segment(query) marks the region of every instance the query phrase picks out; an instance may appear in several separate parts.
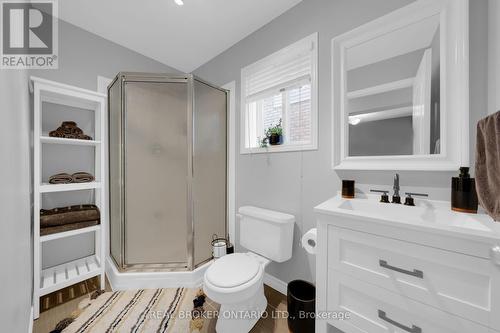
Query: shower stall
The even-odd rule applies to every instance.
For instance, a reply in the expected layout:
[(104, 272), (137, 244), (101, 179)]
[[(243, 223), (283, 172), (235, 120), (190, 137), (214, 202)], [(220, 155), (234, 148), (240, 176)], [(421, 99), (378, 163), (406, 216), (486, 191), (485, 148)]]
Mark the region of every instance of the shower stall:
[(214, 234), (225, 238), (227, 217), (226, 202), (227, 130), (226, 121), (228, 92), (191, 75), (171, 75), (121, 72), (108, 87), (109, 133), (109, 155), (110, 255), (119, 272), (162, 272), (191, 271), (211, 259), (211, 241)]

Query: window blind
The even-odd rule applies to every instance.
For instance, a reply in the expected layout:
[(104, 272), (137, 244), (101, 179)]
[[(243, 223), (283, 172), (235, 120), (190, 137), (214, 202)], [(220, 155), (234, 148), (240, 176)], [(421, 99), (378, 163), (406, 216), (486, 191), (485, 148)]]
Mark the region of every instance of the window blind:
[(305, 39), (270, 56), (244, 69), (242, 75), (244, 87), (244, 92), (246, 100), (254, 99), (256, 96), (268, 93), (269, 91), (278, 90), (291, 85), (295, 82), (301, 80), (310, 80), (314, 62), (313, 57), (315, 47), (314, 42), (309, 39)]

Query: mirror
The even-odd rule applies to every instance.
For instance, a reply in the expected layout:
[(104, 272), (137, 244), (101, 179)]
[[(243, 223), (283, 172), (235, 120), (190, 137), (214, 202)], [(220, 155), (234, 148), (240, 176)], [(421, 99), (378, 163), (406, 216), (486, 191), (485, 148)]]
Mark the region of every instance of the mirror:
[(467, 0), (420, 0), (332, 40), (334, 119), (338, 114), (340, 118), (340, 147), (334, 140), (334, 153), (337, 157), (335, 169), (446, 169), (455, 170), (469, 159), (460, 150), (468, 150), (468, 138), (460, 140), (459, 135), (468, 137), (468, 128), (463, 124), (468, 114), (468, 54), (458, 52), (454, 60), (453, 52), (467, 48)]
[(421, 155), (440, 154), (440, 35), (439, 14), (417, 22), (346, 49), (345, 60), (347, 94), (347, 103), (349, 142), (349, 156)]

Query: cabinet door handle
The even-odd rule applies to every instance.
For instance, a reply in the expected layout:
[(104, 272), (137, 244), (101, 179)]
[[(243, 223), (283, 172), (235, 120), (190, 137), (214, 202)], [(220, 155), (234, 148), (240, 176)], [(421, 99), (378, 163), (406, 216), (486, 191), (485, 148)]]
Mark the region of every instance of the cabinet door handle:
[(405, 331), (412, 333), (422, 333), (422, 329), (420, 327), (413, 325), (410, 327), (404, 325), (387, 317), (386, 313), (382, 310), (378, 310), (378, 317), (394, 326), (395, 326)]
[(397, 267), (389, 265), (386, 260), (379, 260), (379, 265), (384, 268), (399, 272), (405, 274), (413, 276), (418, 278), (422, 278), (423, 280), (423, 271), (415, 269), (412, 271), (407, 270)]

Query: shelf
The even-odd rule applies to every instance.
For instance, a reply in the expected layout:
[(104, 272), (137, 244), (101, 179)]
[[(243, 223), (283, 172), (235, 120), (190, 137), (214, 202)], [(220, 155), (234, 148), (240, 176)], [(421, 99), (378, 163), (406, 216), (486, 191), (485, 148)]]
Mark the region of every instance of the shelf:
[(95, 182), (81, 183), (58, 184), (52, 184), (44, 183), (40, 185), (40, 193), (62, 192), (69, 191), (86, 190), (93, 189), (97, 189), (101, 188), (101, 182), (97, 182), (93, 181)]
[(54, 240), (73, 236), (97, 231), (101, 229), (101, 224), (93, 226), (67, 231), (57, 233), (41, 236), (40, 237), (40, 242), (45, 242)]
[(409, 88), (413, 86), (414, 78), (408, 78), (402, 80), (391, 82), (384, 84), (354, 91), (347, 92), (346, 96), (348, 99), (352, 99), (364, 97), (379, 94), (401, 89)]
[(95, 255), (83, 258), (53, 267), (42, 270), (40, 277), (40, 296), (42, 296), (85, 280), (98, 275), (102, 273), (101, 263)]
[(41, 137), (40, 138), (40, 142), (50, 144), (62, 144), (71, 145), (90, 146), (97, 146), (101, 144), (101, 141), (89, 140), (73, 139), (54, 137), (43, 136)]

